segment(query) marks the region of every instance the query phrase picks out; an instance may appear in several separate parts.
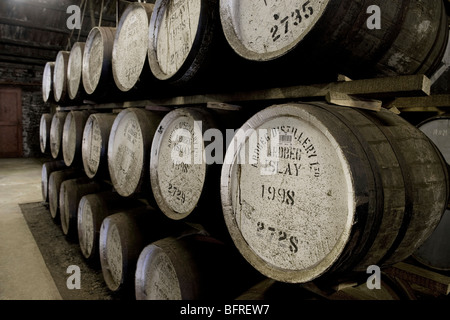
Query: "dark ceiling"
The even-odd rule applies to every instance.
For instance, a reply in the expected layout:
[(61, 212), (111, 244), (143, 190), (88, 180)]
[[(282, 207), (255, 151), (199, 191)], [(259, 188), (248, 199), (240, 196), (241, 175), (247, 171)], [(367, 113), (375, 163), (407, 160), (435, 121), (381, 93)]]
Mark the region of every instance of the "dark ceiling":
[[(92, 27), (100, 25), (105, 26), (115, 26), (121, 9), (128, 2), (119, 0), (0, 0), (0, 62), (16, 63), (24, 65), (37, 65), (44, 66), (47, 61), (54, 61), (59, 50), (69, 50), (75, 41), (84, 41)], [(67, 8), (72, 5), (79, 6), (82, 19), (81, 29), (70, 30), (67, 26), (67, 21), (73, 14), (72, 10), (67, 13)]]

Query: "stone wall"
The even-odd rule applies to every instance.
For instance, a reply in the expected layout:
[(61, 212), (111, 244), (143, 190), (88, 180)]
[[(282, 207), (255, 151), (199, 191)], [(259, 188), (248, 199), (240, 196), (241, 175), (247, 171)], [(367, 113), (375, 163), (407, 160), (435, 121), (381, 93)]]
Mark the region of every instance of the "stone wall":
[(20, 88), (22, 93), (22, 111), (23, 157), (39, 157), (43, 156), (40, 150), (39, 139), (39, 130), (40, 120), (42, 113), (51, 112), (51, 106), (43, 102), (41, 89), (43, 68), (45, 66), (25, 65), (1, 62), (0, 65), (0, 87), (7, 87)]

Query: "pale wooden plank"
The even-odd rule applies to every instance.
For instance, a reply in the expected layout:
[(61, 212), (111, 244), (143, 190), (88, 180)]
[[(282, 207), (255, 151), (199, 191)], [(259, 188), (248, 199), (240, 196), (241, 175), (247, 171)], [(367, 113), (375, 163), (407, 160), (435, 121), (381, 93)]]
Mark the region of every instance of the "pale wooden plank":
[(396, 107), (398, 109), (402, 111), (434, 111), (440, 108), (450, 108), (450, 94), (442, 94), (440, 95), (433, 95), (422, 97), (400, 97), (396, 98), (393, 102), (388, 105), (388, 108)]
[(378, 100), (370, 99), (364, 99), (356, 97), (355, 96), (343, 93), (331, 91), (326, 96), (326, 100), (328, 103), (336, 105), (361, 109), (373, 111), (380, 111), (382, 107), (382, 101)]

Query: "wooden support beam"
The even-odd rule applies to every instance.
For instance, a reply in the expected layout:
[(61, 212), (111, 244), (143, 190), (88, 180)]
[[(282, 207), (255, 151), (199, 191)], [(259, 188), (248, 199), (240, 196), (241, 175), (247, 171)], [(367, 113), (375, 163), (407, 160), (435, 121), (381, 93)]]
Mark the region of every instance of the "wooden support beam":
[[(11, 2), (18, 3), (28, 6), (33, 6), (38, 8), (49, 9), (57, 12), (61, 14), (66, 14), (68, 5), (66, 4), (62, 4), (57, 1), (45, 3), (37, 2), (39, 1), (21, 0), (10, 0)], [(115, 16), (110, 13), (105, 14), (104, 12), (103, 15), (102, 20), (105, 21), (111, 22), (115, 22)], [(72, 5), (73, 4), (76, 5), (80, 5), (82, 1), (78, 0), (77, 1), (73, 1)], [(87, 14), (85, 14), (86, 18)]]
[(450, 277), (416, 266), (407, 263), (401, 262), (385, 270), (386, 273), (398, 278), (406, 281), (412, 284), (415, 284), (440, 294), (447, 295), (450, 293)]
[(42, 83), (32, 82), (26, 83), (28, 82), (18, 81), (6, 81), (0, 80), (0, 86), (4, 85), (9, 86), (19, 86), (24, 87), (22, 86), (30, 87), (34, 87), (38, 88), (42, 86)]
[[(0, 24), (2, 24), (12, 26), (16, 26), (48, 32), (67, 34), (70, 35), (71, 31), (65, 27), (60, 29), (37, 24), (33, 23), (33, 22), (16, 19), (7, 18), (3, 17), (0, 17)], [(81, 35), (87, 37), (88, 34), (85, 32)]]
[(363, 80), (347, 81), (340, 81), (324, 84), (293, 86), (281, 88), (275, 88), (223, 94), (211, 94), (152, 99), (148, 103), (163, 105), (179, 106), (183, 105), (202, 104), (210, 102), (220, 102), (227, 103), (251, 101), (284, 100), (288, 100), (306, 98), (325, 98), (329, 92), (337, 92), (367, 98), (379, 99), (386, 98), (394, 98), (400, 96), (425, 96), (430, 94), (430, 81), (425, 75), (414, 75), (412, 76), (406, 76), (379, 78)]
[[(166, 106), (175, 107), (191, 105), (206, 105), (215, 103), (236, 104), (247, 102), (270, 101), (268, 102), (306, 99), (325, 99), (330, 92), (338, 92), (342, 94), (352, 95), (362, 101), (365, 99), (381, 99), (382, 97), (392, 99), (399, 96), (425, 96), (429, 94), (430, 90), (430, 82), (428, 78), (422, 75), (415, 75), (413, 76), (403, 76), (350, 81), (339, 81), (325, 84), (293, 86), (280, 88), (274, 88), (246, 91), (231, 93), (204, 94), (187, 96), (182, 96), (163, 98), (151, 98), (147, 100), (100, 104), (90, 103), (98, 108), (109, 109), (135, 107), (160, 106)], [(371, 102), (376, 104), (376, 100)]]
[(45, 50), (51, 51), (53, 52), (61, 50), (61, 46), (57, 45), (48, 44), (31, 41), (22, 40), (14, 39), (0, 38), (0, 44), (10, 45), (15, 46), (34, 49)]
[(33, 65), (44, 66), (45, 64), (48, 60), (41, 59), (37, 58), (27, 57), (17, 57), (10, 55), (1, 55), (0, 53), (0, 61), (7, 62), (23, 64), (28, 65)]
[(422, 97), (413, 97), (415, 98), (407, 97), (401, 97), (397, 98), (386, 106), (388, 108), (394, 107), (403, 112), (424, 111), (439, 111), (439, 109), (450, 109), (450, 94), (444, 94), (442, 95), (434, 95)]

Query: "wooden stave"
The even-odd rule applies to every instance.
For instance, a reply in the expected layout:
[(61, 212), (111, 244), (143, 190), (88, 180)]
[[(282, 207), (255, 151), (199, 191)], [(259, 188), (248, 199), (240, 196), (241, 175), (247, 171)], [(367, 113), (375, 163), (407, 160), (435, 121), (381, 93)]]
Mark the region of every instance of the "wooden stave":
[[(390, 238), (391, 248), (386, 248), (386, 244), (383, 244), (380, 237), (375, 241), (378, 230), (374, 230), (382, 223), (380, 218), (373, 214), (383, 206), (379, 198), (377, 205), (375, 200), (369, 211), (373, 213), (367, 217), (358, 218), (358, 226), (365, 224), (368, 229), (360, 232), (354, 232), (348, 239), (352, 239), (344, 247), (352, 254), (344, 254), (336, 260), (334, 265), (330, 265), (320, 274), (314, 277), (336, 277), (351, 270), (362, 272), (367, 265), (362, 263), (365, 257), (366, 262), (372, 258), (372, 263), (388, 265), (407, 257), (416, 246), (429, 234), (436, 222), (441, 217), (441, 212), (432, 212), (427, 208), (430, 216), (428, 226), (424, 227), (420, 221), (420, 213), (414, 212), (418, 217), (412, 218), (412, 222), (405, 218), (405, 222), (395, 221), (395, 217), (386, 218), (383, 225), (396, 225), (401, 232), (383, 236)], [(268, 263), (256, 256), (246, 245), (233, 217), (231, 203), (229, 199), (231, 165), (226, 164), (233, 161), (232, 155), (227, 153), (225, 164), (222, 173), (222, 203), (226, 224), (236, 245), (247, 260), (265, 275), (277, 280), (287, 282), (301, 282), (311, 280), (310, 275), (305, 272), (305, 278), (298, 278), (294, 271), (290, 273), (284, 269), (280, 272), (276, 271)], [(363, 190), (371, 185), (381, 186), (381, 182), (386, 180), (389, 175), (376, 173), (371, 172), (371, 166), (376, 165), (372, 160), (372, 164), (361, 165), (360, 174), (354, 174), (362, 185), (354, 190)], [(446, 169), (437, 154), (435, 154), (435, 167), (440, 170), (443, 176), (440, 187), (440, 198), (444, 197), (445, 192), (443, 190), (448, 180)], [(430, 144), (427, 138), (413, 130), (414, 134), (426, 143)], [(317, 111), (316, 106), (326, 109), (329, 107), (315, 102), (313, 108)], [(328, 124), (337, 123), (336, 119), (327, 120)], [(384, 121), (392, 121), (386, 113)], [(405, 122), (407, 131), (411, 131), (410, 125)], [(405, 146), (393, 146), (397, 151)], [(337, 109), (345, 114), (347, 108)], [(373, 257), (369, 256), (370, 250), (376, 253)], [(362, 213), (368, 209), (361, 206)], [(345, 121), (350, 128), (353, 124)], [(361, 151), (353, 150), (354, 155)], [(368, 180), (360, 179), (366, 175)], [(377, 199), (381, 195), (377, 195), (372, 199)], [(368, 148), (365, 152), (373, 153)], [(250, 126), (257, 126), (253, 122)], [(432, 150), (431, 144), (427, 147)], [(358, 144), (357, 139), (353, 145)], [(347, 130), (343, 126), (342, 131)], [(408, 200), (414, 202), (414, 198)], [(426, 190), (427, 195), (431, 193)], [(411, 242), (409, 247), (407, 241)], [(370, 194), (370, 192), (363, 192), (363, 193)], [(339, 115), (338, 120), (342, 120)], [(395, 132), (402, 136), (400, 132)], [(387, 135), (389, 133), (381, 132)]]

